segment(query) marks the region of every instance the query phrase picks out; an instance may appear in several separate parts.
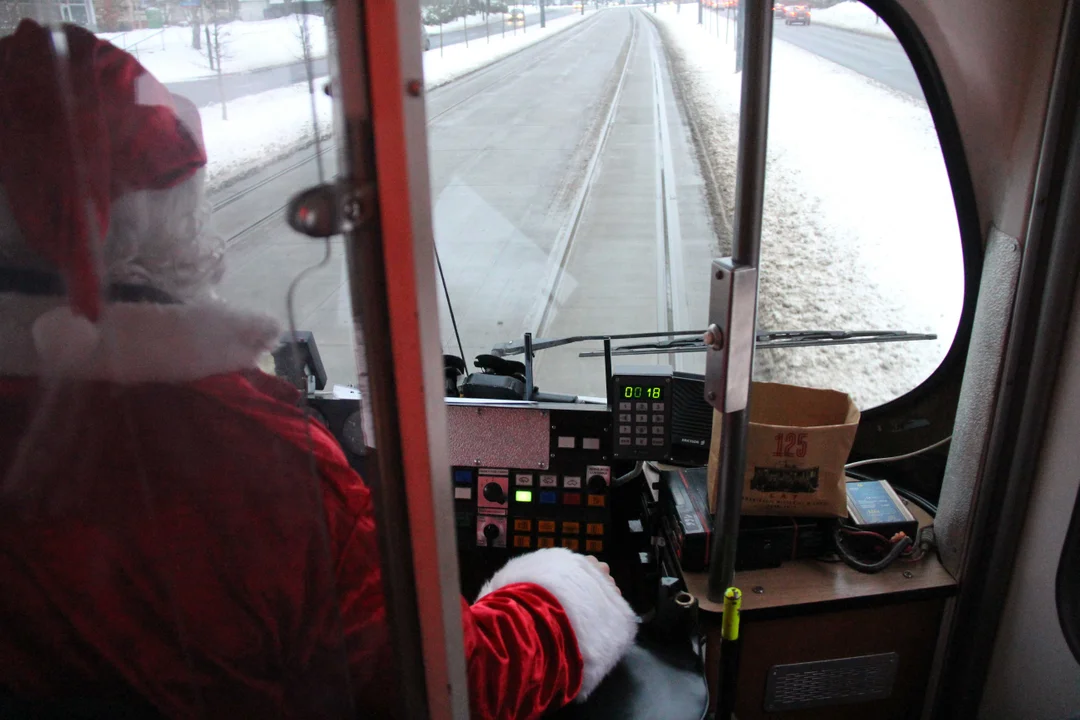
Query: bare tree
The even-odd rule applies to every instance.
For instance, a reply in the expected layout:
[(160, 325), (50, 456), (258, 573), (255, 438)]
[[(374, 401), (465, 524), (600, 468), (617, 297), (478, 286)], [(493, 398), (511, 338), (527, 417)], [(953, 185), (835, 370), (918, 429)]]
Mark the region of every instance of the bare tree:
[(231, 58), (229, 51), (230, 34), (223, 17), (218, 11), (214, 0), (202, 0), (202, 8), (206, 14), (204, 18), (204, 26), (206, 37), (206, 53), (210, 68), (216, 72), (223, 120), (228, 120), (226, 98), (224, 90), (223, 72), (223, 62)]

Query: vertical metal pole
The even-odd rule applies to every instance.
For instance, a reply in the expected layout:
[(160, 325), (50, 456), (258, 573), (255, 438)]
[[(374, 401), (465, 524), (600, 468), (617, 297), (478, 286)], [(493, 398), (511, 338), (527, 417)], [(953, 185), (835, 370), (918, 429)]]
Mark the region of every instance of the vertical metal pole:
[(615, 409), (611, 382), (613, 373), (611, 347), (611, 338), (605, 338), (603, 342), (605, 362), (605, 391), (607, 404), (610, 410), (614, 411)]
[(546, 27), (545, 9), (545, 5), (544, 0), (539, 0), (540, 22), (540, 26), (542, 29)]
[[(735, 265), (755, 268), (759, 265), (766, 155), (772, 35), (771, 0), (741, 0), (747, 23), (742, 53), (744, 60), (736, 173), (736, 195), (732, 260)], [(720, 603), (727, 588), (733, 584), (736, 546), (740, 519), (749, 417), (748, 403), (746, 408), (722, 414), (720, 458), (714, 469), (717, 500), (709, 577), (708, 597)], [(757, 293), (755, 288), (752, 330), (756, 326)], [(750, 376), (753, 367), (751, 355)]]
[(486, 0), (485, 19), (485, 26), (486, 36), (488, 44), (490, 43), (490, 0)]
[(699, 25), (703, 24), (703, 6), (704, 0), (698, 0), (698, 23)]

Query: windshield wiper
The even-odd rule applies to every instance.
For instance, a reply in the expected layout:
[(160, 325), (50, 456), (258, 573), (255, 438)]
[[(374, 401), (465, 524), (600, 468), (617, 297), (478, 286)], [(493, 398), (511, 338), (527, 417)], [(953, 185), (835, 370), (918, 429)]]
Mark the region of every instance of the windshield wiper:
[[(899, 331), (869, 331), (804, 330), (800, 331), (784, 331), (758, 332), (755, 345), (759, 349), (772, 349), (872, 343), (921, 341), (938, 339), (936, 334)], [(532, 340), (532, 351), (537, 351), (587, 341), (620, 340), (655, 338), (670, 338), (653, 342), (623, 345), (612, 349), (611, 355), (638, 355), (664, 353), (705, 352), (703, 340), (704, 330), (691, 331), (683, 331), (574, 336), (556, 339)], [(492, 348), (492, 354), (501, 357), (524, 354), (524, 342), (507, 342)], [(600, 357), (604, 355), (604, 351), (587, 351), (579, 353), (579, 357)]]
[[(929, 333), (912, 333), (904, 331), (843, 331), (810, 330), (806, 331), (778, 331), (757, 333), (755, 349), (774, 349), (876, 343), (936, 340), (938, 335)], [(612, 349), (611, 356), (626, 355), (641, 355), (663, 353), (705, 352), (706, 348), (701, 336), (646, 343), (624, 345)], [(604, 351), (587, 351), (579, 353), (579, 357), (599, 357), (604, 355)]]

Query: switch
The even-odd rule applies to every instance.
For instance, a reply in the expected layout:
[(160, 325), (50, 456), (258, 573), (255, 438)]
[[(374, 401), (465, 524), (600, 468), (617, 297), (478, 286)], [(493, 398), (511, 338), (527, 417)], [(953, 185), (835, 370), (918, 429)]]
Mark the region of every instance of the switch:
[(489, 502), (501, 504), (505, 503), (507, 499), (506, 494), (502, 487), (497, 482), (490, 482), (484, 485), (483, 494), (484, 498)]
[(562, 547), (570, 549), (574, 551), (578, 550), (580, 546), (580, 542), (575, 538), (563, 538), (561, 543)]
[(600, 540), (586, 540), (586, 552), (603, 552), (603, 542)]
[(605, 505), (605, 495), (588, 495), (588, 506), (601, 507)]
[(531, 519), (515, 519), (513, 522), (513, 527), (516, 532), (529, 532), (531, 529)]
[(492, 543), (499, 537), (501, 531), (499, 527), (492, 523), (490, 523), (484, 526), (483, 533), (489, 542)]
[(603, 523), (588, 523), (586, 531), (588, 535), (604, 535), (604, 527)]
[(516, 535), (513, 542), (514, 547), (523, 548), (531, 548), (531, 538), (526, 535)]
[(540, 520), (538, 523), (538, 528), (539, 532), (544, 533), (555, 533), (555, 522), (551, 520)]
[(593, 475), (587, 479), (587, 486), (588, 492), (596, 494), (605, 492), (607, 488), (607, 481), (602, 475)]
[(557, 498), (556, 492), (552, 491), (542, 491), (539, 496), (539, 502), (542, 504), (556, 504)]
[(567, 492), (563, 494), (563, 501), (565, 505), (581, 505), (581, 497), (580, 493), (573, 493)]
[(580, 525), (578, 522), (564, 521), (562, 524), (562, 532), (565, 536), (565, 534), (575, 535), (580, 533)]
[(555, 545), (555, 539), (552, 537), (537, 537), (537, 548), (553, 548)]

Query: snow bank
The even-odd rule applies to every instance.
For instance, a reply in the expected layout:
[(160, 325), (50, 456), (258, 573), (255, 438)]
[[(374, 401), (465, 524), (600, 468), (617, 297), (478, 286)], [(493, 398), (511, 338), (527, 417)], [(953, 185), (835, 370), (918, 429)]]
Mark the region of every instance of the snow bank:
[(541, 41), (584, 20), (597, 11), (586, 11), (586, 15), (574, 14), (548, 21), (543, 29), (533, 25), (524, 33), (520, 27), (515, 34), (508, 27), (505, 35), (492, 33), (490, 39), (479, 38), (471, 40), (468, 47), (463, 44), (458, 44), (439, 49), (437, 37), (432, 37), (432, 50), (423, 54), (425, 87), (432, 89), (494, 62), (523, 48)]
[[(244, 97), (227, 104), (228, 119), (222, 119), (221, 105), (213, 105), (200, 109), (208, 159), (208, 187), (213, 191), (267, 164), (315, 142), (315, 128), (312, 120), (311, 99), (306, 82)], [(316, 84), (315, 100), (320, 137), (330, 137), (332, 122), (332, 100), (321, 91), (321, 84)]]
[(875, 12), (860, 2), (856, 1), (847, 1), (829, 8), (812, 10), (812, 22), (821, 25), (825, 25), (890, 39), (895, 41), (896, 37), (887, 24), (879, 20)]
[[(234, 21), (220, 26), (224, 73), (234, 73), (294, 63), (304, 60), (300, 23), (306, 18), (313, 58), (325, 57), (327, 50), (327, 35), (323, 17), (309, 16), (292, 16), (270, 20), (252, 22)], [(192, 31), (191, 27), (168, 27), (156, 30), (148, 29), (119, 33), (99, 33), (98, 36), (131, 53), (161, 82), (168, 83), (215, 75), (207, 58), (205, 30), (202, 39), (202, 51), (191, 48)]]
[[(938, 333), (937, 341), (758, 352), (756, 377), (848, 391), (864, 409), (892, 399), (918, 386), (939, 364), (954, 338), (963, 299), (962, 256), (953, 198), (935, 130), (925, 104), (785, 42), (774, 42), (758, 327), (765, 329), (896, 329)], [(732, 213), (741, 75), (734, 74), (734, 46), (723, 43), (724, 27), (696, 25), (696, 14), (678, 14), (666, 7), (657, 18), (686, 89), (690, 112), (695, 115), (718, 178), (729, 218)]]

